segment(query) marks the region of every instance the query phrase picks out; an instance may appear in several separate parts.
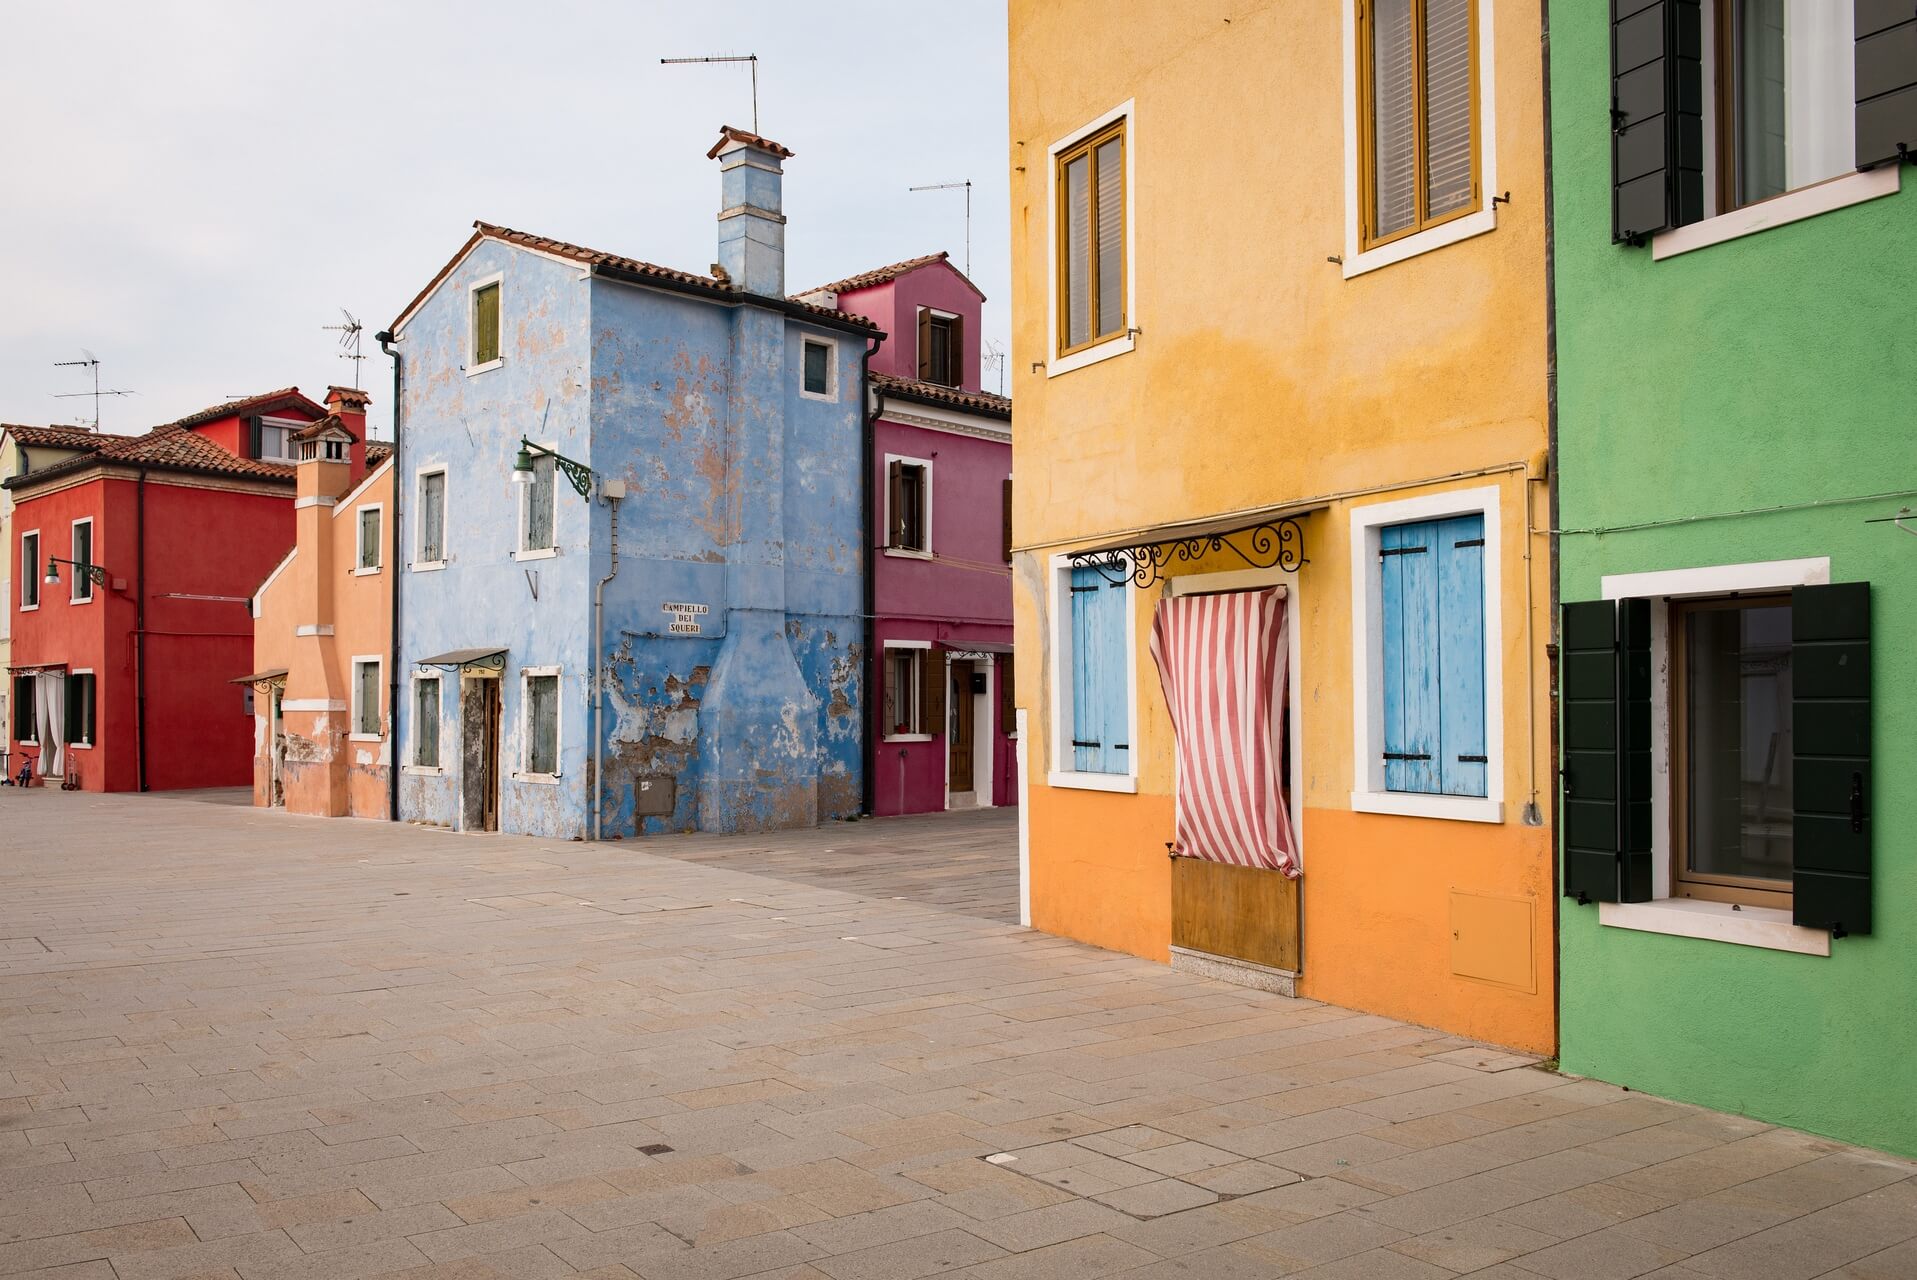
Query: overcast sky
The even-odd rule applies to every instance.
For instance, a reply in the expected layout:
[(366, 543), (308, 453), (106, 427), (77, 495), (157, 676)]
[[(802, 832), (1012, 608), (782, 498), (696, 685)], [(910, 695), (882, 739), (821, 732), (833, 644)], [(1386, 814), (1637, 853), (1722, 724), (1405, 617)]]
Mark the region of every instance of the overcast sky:
[(717, 164), (703, 158), (721, 123), (752, 125), (747, 66), (659, 66), (660, 56), (758, 53), (760, 131), (798, 153), (787, 163), (788, 285), (794, 290), (939, 248), (964, 257), (963, 192), (907, 193), (912, 184), (973, 180), (973, 277), (987, 296), (985, 337), (1005, 346), (1009, 284), (1003, 4), (842, 3), (838, 4), (432, 0), (319, 4), (253, 0), (0, 0), (0, 422), (90, 421), (92, 401), (52, 396), (91, 389), (85, 370), (52, 367), (89, 349), (102, 359), (102, 385), (139, 394), (102, 400), (102, 428), (131, 433), (232, 396), (294, 384), (313, 396), (352, 377), (329, 325), (344, 306), (365, 322), (363, 381), (375, 398), (375, 435), (388, 435), (390, 367), (372, 339), (461, 245), (476, 218), (701, 273), (716, 258)]

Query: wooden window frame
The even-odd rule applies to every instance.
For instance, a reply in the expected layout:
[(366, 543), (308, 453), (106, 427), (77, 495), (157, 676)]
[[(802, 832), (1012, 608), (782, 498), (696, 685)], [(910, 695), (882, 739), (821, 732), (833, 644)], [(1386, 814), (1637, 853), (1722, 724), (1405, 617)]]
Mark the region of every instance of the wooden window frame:
[[(69, 553), (72, 560), (91, 566), (98, 564), (94, 517), (89, 516), (71, 520)], [(96, 599), (95, 585), (90, 574), (74, 565), (70, 565), (74, 570), (71, 581), (69, 603), (76, 605), (88, 605)], [(78, 544), (80, 530), (83, 526), (87, 529), (85, 555), (78, 554), (81, 549)]]
[[(884, 553), (889, 556), (925, 559), (933, 559), (933, 511), (932, 502), (934, 463), (932, 459), (886, 453), (884, 460), (886, 469), (884, 507)], [(918, 546), (907, 546), (902, 502), (905, 471), (915, 469), (919, 472), (918, 517)]]
[[(350, 699), (350, 720), (348, 740), (365, 742), (380, 741), (384, 739), (385, 718), (383, 713), (385, 662), (383, 655), (354, 655), (351, 660), (352, 684)], [(375, 670), (374, 688), (375, 695), (369, 707), (363, 695), (361, 680), (362, 668), (371, 667)], [(370, 730), (365, 728), (369, 711), (373, 726)]]
[(1670, 897), (1790, 910), (1792, 903), (1792, 881), (1733, 876), (1709, 875), (1690, 871), (1687, 866), (1690, 791), (1689, 634), (1688, 619), (1691, 614), (1765, 607), (1791, 607), (1791, 595), (1765, 592), (1757, 594), (1675, 599), (1668, 604), (1668, 651), (1670, 659)]
[(1476, 0), (1467, 0), (1469, 33), (1471, 200), (1452, 211), (1432, 218), (1428, 210), (1428, 143), (1424, 108), (1426, 72), (1423, 17), (1427, 0), (1412, 0), (1412, 100), (1415, 175), (1413, 220), (1405, 228), (1381, 237), (1372, 235), (1376, 223), (1374, 86), (1372, 60), (1375, 0), (1356, 0), (1357, 97), (1359, 213), (1359, 249), (1365, 253), (1479, 212), (1483, 208), (1481, 52), (1480, 7)]
[[(926, 670), (932, 655), (928, 642), (905, 642), (895, 641), (884, 644), (883, 678), (886, 682), (885, 692), (890, 692), (895, 709), (900, 698), (909, 698), (911, 713), (907, 718), (908, 729), (902, 731), (895, 725), (881, 725), (881, 739), (887, 742), (931, 741), (933, 736), (925, 727), (924, 687)], [(901, 665), (910, 673), (904, 681), (896, 680), (895, 664), (900, 657), (908, 660)], [(882, 693), (879, 709), (883, 715), (886, 700)]]
[[(468, 360), (464, 373), (471, 375), (500, 367), (503, 363), (504, 340), (503, 323), (503, 272), (497, 272), (472, 282), (468, 287)], [(495, 350), (488, 358), (481, 360), (479, 348), (479, 312), (481, 296), (489, 289), (494, 291), (495, 305), (494, 336)]]
[[(408, 765), (409, 769), (435, 774), (442, 772), (443, 753), (442, 730), (444, 726), (443, 704), (444, 688), (440, 674), (415, 671), (411, 683), (413, 721)], [(420, 759), (422, 745), (421, 730), (424, 722), (420, 703), (422, 686), (429, 683), (433, 685), (433, 749), (434, 758), (430, 764)]]
[[(1129, 156), (1128, 117), (1122, 116), (1110, 124), (1090, 132), (1056, 154), (1052, 161), (1057, 204), (1054, 209), (1055, 235), (1057, 331), (1055, 358), (1064, 358), (1126, 335), (1129, 325), (1129, 229), (1126, 224), (1129, 195)], [(1120, 171), (1119, 230), (1119, 273), (1115, 284), (1120, 301), (1118, 327), (1103, 333), (1098, 331), (1099, 302), (1104, 292), (1097, 268), (1097, 246), (1099, 241), (1097, 148), (1116, 137), (1119, 143), (1118, 163)], [(1071, 344), (1069, 325), (1069, 188), (1065, 180), (1066, 167), (1081, 156), (1087, 160), (1088, 235), (1087, 269), (1089, 274), (1087, 303), (1088, 335), (1084, 342)]]
[[(838, 399), (837, 356), (837, 347), (835, 342), (828, 338), (810, 335), (801, 337), (800, 392), (802, 398), (833, 403)], [(811, 390), (806, 381), (806, 356), (813, 347), (825, 351), (825, 385), (818, 391)]]
[[(558, 665), (521, 668), (521, 704), (519, 712), (523, 740), (520, 755), (520, 769), (513, 775), (516, 781), (555, 784), (563, 775), (565, 699), (562, 669)], [(554, 682), (553, 750), (553, 771), (549, 773), (533, 771), (535, 725), (532, 686), (534, 680), (551, 678)]]
[[(18, 612), (36, 611), (41, 607), (44, 585), (42, 579), (45, 570), (44, 547), (41, 529), (22, 530), (19, 537), (19, 573)], [(27, 549), (30, 542), (33, 547), (30, 560)]]

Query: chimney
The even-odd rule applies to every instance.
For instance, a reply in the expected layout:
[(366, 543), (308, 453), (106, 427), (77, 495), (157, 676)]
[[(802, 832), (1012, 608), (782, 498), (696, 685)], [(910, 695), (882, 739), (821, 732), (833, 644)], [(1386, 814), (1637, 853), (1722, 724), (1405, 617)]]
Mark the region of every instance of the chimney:
[(782, 213), (782, 161), (794, 153), (777, 143), (731, 126), (723, 126), (720, 138), (706, 155), (721, 162), (722, 194), (718, 236), (719, 266), (734, 287), (751, 294), (784, 298), (784, 217)]
[(367, 441), (366, 410), (370, 403), (370, 396), (362, 390), (329, 385), (324, 403), (329, 412), (337, 416), (342, 424), (355, 438), (348, 451), (351, 464), (348, 488), (355, 487), (366, 474), (366, 445)]

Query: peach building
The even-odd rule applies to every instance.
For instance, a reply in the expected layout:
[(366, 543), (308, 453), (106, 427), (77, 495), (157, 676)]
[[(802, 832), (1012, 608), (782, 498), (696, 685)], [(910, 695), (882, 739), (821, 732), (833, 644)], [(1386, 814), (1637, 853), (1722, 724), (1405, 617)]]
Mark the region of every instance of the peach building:
[(243, 679), (256, 687), (254, 804), (314, 815), (383, 818), (390, 816), (392, 596), (391, 591), (393, 487), (390, 447), (365, 442), (366, 393), (334, 386), (326, 398), (329, 415), (296, 432), (296, 543), (260, 587), (253, 599), (255, 673)]

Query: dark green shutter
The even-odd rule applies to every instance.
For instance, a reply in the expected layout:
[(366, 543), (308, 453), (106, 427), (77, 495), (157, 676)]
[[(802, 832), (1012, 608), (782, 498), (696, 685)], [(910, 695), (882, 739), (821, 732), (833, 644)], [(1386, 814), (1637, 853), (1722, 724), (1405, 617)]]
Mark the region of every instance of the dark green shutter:
[(1627, 902), (1650, 901), (1653, 895), (1651, 691), (1652, 679), (1650, 600), (1628, 599), (1618, 602), (1619, 744), (1620, 900)]
[(1563, 608), (1560, 704), (1563, 763), (1560, 776), (1564, 853), (1563, 894), (1582, 903), (1619, 900), (1618, 707), (1618, 673), (1615, 605), (1607, 600), (1566, 604)]
[(1792, 735), (1794, 751), (1793, 920), (1800, 925), (1830, 930), (1835, 937), (1872, 932), (1871, 851), (1871, 667), (1869, 583), (1845, 583), (1795, 588), (1792, 592)]
[(1855, 70), (1855, 151), (1857, 168), (1868, 169), (1885, 162), (1917, 158), (1917, 5), (1908, 0), (1854, 0)]
[(247, 435), (247, 456), (254, 459), (260, 459), (263, 445), (263, 429), (261, 417), (257, 415), (248, 415), (243, 419)]
[(1701, 15), (1698, 0), (1612, 0), (1613, 242), (1641, 243), (1656, 232), (1698, 220), (1703, 216)]

